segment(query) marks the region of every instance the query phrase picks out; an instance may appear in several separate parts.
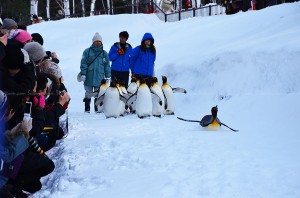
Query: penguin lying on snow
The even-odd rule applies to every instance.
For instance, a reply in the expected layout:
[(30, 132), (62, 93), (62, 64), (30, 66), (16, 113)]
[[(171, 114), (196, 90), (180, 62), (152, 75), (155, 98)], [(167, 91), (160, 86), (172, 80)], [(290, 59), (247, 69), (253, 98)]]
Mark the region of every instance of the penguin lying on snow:
[(106, 89), (105, 93), (98, 97), (96, 104), (97, 105), (103, 106), (103, 111), (106, 117), (107, 118), (111, 117), (115, 117), (116, 118), (120, 116), (122, 105), (121, 101), (124, 103), (126, 103), (127, 99), (122, 95), (121, 94), (119, 89), (116, 85), (116, 83), (117, 82), (113, 81), (109, 84), (111, 85)]
[(177, 117), (179, 120), (191, 122), (199, 122), (202, 127), (206, 127), (211, 130), (216, 130), (220, 129), (221, 125), (225, 126), (226, 127), (235, 132), (238, 132), (238, 130), (233, 129), (229, 127), (220, 121), (217, 117), (218, 107), (216, 106), (214, 107), (212, 107), (211, 111), (212, 115), (207, 115), (202, 118), (201, 121), (193, 120), (189, 120), (178, 117)]
[(167, 83), (167, 78), (166, 76), (162, 76), (163, 86), (162, 84), (162, 89), (164, 96), (164, 100), (165, 104), (164, 107), (165, 109), (164, 114), (169, 115), (174, 115), (175, 107), (175, 102), (174, 93), (187, 93), (185, 89), (181, 88), (173, 88), (169, 85)]
[(144, 79), (143, 78), (140, 82), (140, 85), (135, 93), (128, 98), (127, 104), (132, 104), (133, 101), (135, 101), (136, 112), (139, 118), (143, 118), (151, 116), (152, 110), (152, 98), (153, 98), (161, 105), (162, 105), (162, 101), (159, 96), (155, 93), (151, 92)]

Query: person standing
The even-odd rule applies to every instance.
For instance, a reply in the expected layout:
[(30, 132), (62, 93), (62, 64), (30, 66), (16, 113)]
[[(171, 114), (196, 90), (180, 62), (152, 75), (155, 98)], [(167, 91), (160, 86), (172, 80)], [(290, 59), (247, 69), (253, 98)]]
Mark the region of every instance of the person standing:
[(133, 72), (134, 76), (141, 79), (145, 79), (146, 83), (150, 87), (151, 83), (151, 79), (154, 75), (154, 69), (156, 57), (156, 49), (154, 45), (154, 40), (153, 36), (149, 33), (145, 33), (142, 39), (141, 44), (133, 49), (131, 55), (130, 61), (131, 65), (131, 71)]
[(131, 46), (127, 41), (129, 37), (129, 35), (127, 31), (123, 31), (119, 33), (119, 38), (120, 42), (116, 42), (111, 48), (109, 52), (109, 58), (111, 62), (112, 60), (111, 71), (111, 78), (112, 80), (116, 80), (120, 82), (124, 82), (126, 88), (126, 90), (128, 85), (129, 79), (130, 59), (130, 54), (132, 50)]
[[(90, 112), (91, 93), (98, 91), (102, 79), (111, 77), (111, 71), (109, 59), (108, 54), (103, 48), (102, 38), (97, 31), (92, 39), (93, 44), (89, 48), (85, 49), (82, 56), (80, 70), (81, 68), (81, 76), (80, 80), (84, 82), (85, 96), (83, 100), (85, 104), (85, 112)], [(97, 108), (94, 104), (95, 112), (97, 112)], [(96, 97), (94, 101), (96, 103)]]

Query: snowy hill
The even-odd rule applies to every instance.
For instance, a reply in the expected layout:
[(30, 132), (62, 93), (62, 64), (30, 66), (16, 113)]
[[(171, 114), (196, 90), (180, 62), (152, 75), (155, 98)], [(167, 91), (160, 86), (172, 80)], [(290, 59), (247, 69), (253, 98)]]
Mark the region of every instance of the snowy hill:
[[(67, 197), (152, 198), (156, 197), (171, 198), (230, 198), (234, 197), (251, 198), (255, 197), (290, 198), (300, 197), (300, 160), (299, 156), (300, 142), (299, 125), (300, 99), (300, 2), (270, 7), (263, 10), (236, 14), (229, 16), (216, 16), (201, 18), (194, 18), (174, 23), (164, 23), (154, 15), (132, 15), (96, 16), (87, 18), (69, 19), (32, 25), (28, 29), (29, 33), (39, 32), (45, 39), (45, 49), (56, 51), (60, 59), (66, 85), (72, 98), (69, 111), (71, 129), (69, 136), (48, 153), (56, 165), (55, 171), (43, 180), (44, 184), (43, 189), (32, 196), (52, 198)], [(103, 38), (104, 48), (108, 51), (113, 43), (118, 41), (118, 33), (126, 29), (130, 35), (128, 42), (133, 46), (139, 45), (144, 32), (151, 32), (154, 37), (157, 50), (156, 76), (167, 75), (170, 85), (184, 87), (188, 93), (176, 95), (176, 115), (160, 118), (138, 119), (135, 114), (116, 119), (106, 119), (103, 114), (84, 114), (82, 100), (84, 93), (83, 84), (76, 81), (83, 50), (91, 44), (94, 33), (98, 31)], [(205, 131), (198, 124), (179, 121), (176, 116), (192, 119), (200, 119), (208, 113), (213, 105), (219, 105), (219, 118), (226, 124), (241, 131), (235, 133), (224, 127), (219, 131)]]

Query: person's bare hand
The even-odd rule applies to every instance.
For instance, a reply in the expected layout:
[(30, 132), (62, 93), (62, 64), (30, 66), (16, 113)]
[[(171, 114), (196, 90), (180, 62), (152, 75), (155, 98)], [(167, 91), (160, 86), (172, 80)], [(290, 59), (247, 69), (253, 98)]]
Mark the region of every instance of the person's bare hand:
[(4, 35), (0, 37), (0, 42), (1, 42), (6, 46), (7, 45), (8, 33), (5, 33)]

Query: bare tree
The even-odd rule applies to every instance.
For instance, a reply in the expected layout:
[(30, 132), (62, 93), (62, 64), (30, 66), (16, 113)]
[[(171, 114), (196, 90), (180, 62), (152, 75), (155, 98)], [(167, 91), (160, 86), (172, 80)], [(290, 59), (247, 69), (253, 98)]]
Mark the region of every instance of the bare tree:
[(132, 15), (134, 12), (134, 6), (135, 0), (132, 0)]
[(50, 19), (50, 0), (47, 0), (46, 5), (46, 15), (47, 19)]
[(108, 14), (112, 14), (111, 11), (110, 0), (107, 0), (107, 6)]
[(104, 8), (105, 14), (107, 14), (104, 2), (104, 0), (102, 0), (103, 10)]
[(90, 12), (90, 16), (93, 16), (95, 12), (95, 4), (96, 0), (91, 0), (91, 7)]
[(69, 0), (64, 0), (64, 13), (65, 15), (63, 16), (68, 17), (70, 16), (70, 5)]
[(38, 0), (31, 0), (31, 7), (30, 11), (31, 17), (34, 15), (38, 15)]
[(85, 17), (85, 13), (84, 0), (81, 0), (82, 9), (83, 15), (83, 17)]

